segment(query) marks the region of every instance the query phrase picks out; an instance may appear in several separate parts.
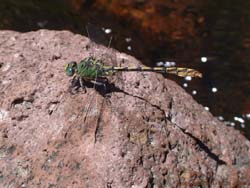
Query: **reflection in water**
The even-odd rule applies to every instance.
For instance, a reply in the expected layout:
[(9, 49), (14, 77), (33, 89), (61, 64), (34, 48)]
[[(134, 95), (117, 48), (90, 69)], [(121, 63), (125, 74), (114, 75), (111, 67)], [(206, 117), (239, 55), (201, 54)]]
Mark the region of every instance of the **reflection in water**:
[(204, 101), (207, 105), (211, 107), (211, 111), (216, 115), (222, 115), (228, 125), (244, 129), (246, 135), (250, 138), (250, 123), (246, 115), (250, 113), (250, 101), (249, 97), (250, 89), (250, 73), (249, 75), (250, 67), (250, 60), (249, 31), (250, 27), (249, 23), (250, 19), (250, 12), (248, 11), (250, 7), (250, 1), (241, 1), (231, 0), (227, 1), (208, 1), (206, 6), (203, 8), (207, 19), (206, 24), (208, 34), (204, 41), (204, 51), (209, 56), (214, 56), (217, 58), (208, 62), (208, 66), (205, 67), (208, 76), (207, 80), (208, 87), (212, 86), (212, 91), (217, 91), (211, 97), (209, 97), (207, 102)]

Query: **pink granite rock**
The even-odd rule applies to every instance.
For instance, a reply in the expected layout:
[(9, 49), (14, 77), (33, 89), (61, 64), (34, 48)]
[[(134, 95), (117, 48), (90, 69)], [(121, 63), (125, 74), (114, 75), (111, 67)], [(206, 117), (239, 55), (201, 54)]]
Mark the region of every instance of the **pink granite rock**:
[(85, 37), (73, 34), (67, 31), (53, 31), (41, 30), (36, 32), (20, 33), (9, 31), (0, 31), (0, 187), (22, 187), (63, 188), (69, 187), (80, 188), (91, 187), (95, 188), (108, 187), (131, 187), (135, 188), (150, 187), (250, 187), (250, 142), (236, 130), (221, 123), (208, 112), (180, 87), (170, 80), (165, 79), (162, 75), (154, 73), (120, 73), (109, 78), (108, 91), (105, 95), (91, 87), (87, 88), (87, 93), (79, 91), (72, 95), (68, 90), (70, 78), (64, 74), (64, 65), (68, 62), (74, 60), (78, 61), (92, 54), (103, 59), (107, 64), (132, 65), (140, 64), (136, 59), (113, 50), (93, 44)]

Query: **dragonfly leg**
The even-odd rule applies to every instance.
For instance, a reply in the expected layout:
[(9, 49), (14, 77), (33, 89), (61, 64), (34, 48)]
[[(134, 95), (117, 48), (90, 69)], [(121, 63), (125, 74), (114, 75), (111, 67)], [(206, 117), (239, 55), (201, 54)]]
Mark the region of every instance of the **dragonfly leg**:
[(74, 76), (72, 80), (69, 82), (71, 82), (70, 85), (71, 88), (76, 87), (78, 81), (78, 77), (76, 76)]
[(97, 82), (97, 80), (92, 80), (91, 83), (93, 83), (93, 84), (98, 86), (103, 87), (104, 91), (103, 89), (103, 92), (105, 95), (107, 91), (107, 84), (106, 86), (107, 79), (105, 78), (99, 78)]
[(83, 78), (82, 78), (78, 76), (74, 76), (72, 80), (71, 81), (70, 87), (69, 88), (69, 92), (72, 94), (76, 94), (77, 90), (81, 87), (84, 91), (86, 94), (86, 89), (85, 84)]
[(78, 83), (78, 77), (76, 76), (75, 75), (71, 81), (70, 79), (70, 82), (69, 91), (72, 95), (76, 93), (76, 90), (79, 88)]
[(105, 83), (98, 81), (93, 81), (92, 79), (91, 83), (92, 83), (99, 86), (103, 86), (104, 87), (105, 86), (106, 88), (105, 84), (106, 85)]
[(79, 80), (81, 88), (84, 90), (84, 93), (88, 92), (86, 90), (86, 85), (83, 78), (81, 77), (80, 76)]

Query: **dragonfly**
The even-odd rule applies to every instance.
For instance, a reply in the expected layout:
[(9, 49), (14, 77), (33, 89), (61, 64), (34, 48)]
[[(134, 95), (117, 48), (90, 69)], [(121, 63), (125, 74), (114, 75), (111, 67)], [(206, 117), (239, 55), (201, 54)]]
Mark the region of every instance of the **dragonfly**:
[[(71, 87), (75, 87), (76, 83), (80, 83), (80, 87), (84, 89), (87, 82), (91, 82), (95, 85), (101, 85), (105, 87), (105, 83), (108, 79), (106, 78), (119, 72), (156, 72), (166, 74), (172, 74), (176, 75), (180, 77), (186, 77), (188, 76), (193, 77), (197, 77), (201, 78), (203, 74), (198, 71), (190, 68), (185, 68), (172, 66), (168, 67), (162, 66), (155, 67), (141, 66), (128, 67), (122, 66), (118, 66), (115, 58), (111, 59), (112, 65), (116, 65), (116, 66), (111, 66), (105, 65), (103, 58), (97, 58), (97, 55), (92, 54), (82, 60), (78, 63), (74, 61), (69, 62), (65, 66), (65, 71), (68, 76), (73, 78), (71, 83)], [(93, 46), (99, 44), (106, 46), (110, 47), (112, 36), (108, 43), (101, 29), (90, 23), (86, 24), (86, 30)], [(108, 53), (103, 53), (106, 54)]]
[(80, 85), (84, 90), (85, 88), (85, 83), (86, 81), (91, 82), (98, 85), (103, 85), (103, 84), (102, 80), (106, 80), (108, 76), (113, 75), (118, 72), (156, 72), (166, 74), (173, 74), (180, 77), (195, 77), (202, 78), (202, 73), (194, 69), (188, 68), (178, 67), (172, 66), (174, 67), (159, 67), (137, 66), (132, 67), (118, 66), (109, 66), (105, 65), (103, 61), (100, 59), (91, 56), (86, 58), (82, 60), (78, 63), (74, 61), (70, 62), (65, 65), (65, 71), (68, 77), (73, 77), (73, 80), (72, 85), (78, 81), (79, 81)]
[[(103, 92), (105, 97), (98, 98), (95, 94), (89, 94), (90, 98), (84, 107), (84, 122), (96, 122), (94, 134), (94, 144), (102, 138), (102, 129), (99, 127), (102, 122), (102, 112), (105, 106), (109, 104), (108, 100), (108, 96), (106, 96), (106, 84), (109, 79), (107, 78), (114, 75), (119, 72), (154, 72), (166, 74), (172, 74), (176, 75), (180, 77), (188, 77), (186, 76), (202, 78), (202, 73), (194, 69), (189, 68), (175, 67), (176, 66), (168, 67), (161, 66), (163, 67), (135, 66), (119, 66), (112, 54), (111, 61), (105, 60), (96, 55), (91, 54), (79, 62), (73, 61), (70, 62), (65, 65), (65, 72), (67, 76), (72, 77), (70, 88), (70, 92), (72, 91), (71, 89), (77, 87), (77, 88), (81, 87), (86, 93), (86, 85), (90, 82), (94, 85), (94, 89), (96, 85), (105, 87)], [(96, 42), (95, 37), (91, 37), (91, 42), (94, 41), (93, 45), (99, 41)], [(102, 100), (93, 104), (93, 98)], [(94, 32), (88, 32), (89, 37)]]

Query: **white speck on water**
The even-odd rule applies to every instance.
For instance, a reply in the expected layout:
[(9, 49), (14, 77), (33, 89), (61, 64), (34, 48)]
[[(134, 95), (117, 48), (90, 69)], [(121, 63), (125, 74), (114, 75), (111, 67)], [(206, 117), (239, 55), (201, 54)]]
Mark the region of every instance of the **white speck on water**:
[(213, 93), (215, 93), (219, 90), (215, 87), (213, 87), (212, 90)]
[(167, 67), (171, 67), (176, 66), (176, 62), (171, 61), (173, 62), (169, 61), (165, 61), (165, 62), (164, 66)]
[(170, 66), (176, 66), (176, 62), (170, 62)]
[(38, 22), (37, 21), (37, 26), (41, 28), (44, 28), (48, 23), (48, 21), (46, 20)]
[(193, 95), (196, 95), (197, 93), (196, 89), (195, 91), (194, 89), (192, 92)]
[(163, 66), (165, 64), (161, 61), (159, 62), (157, 62), (156, 65), (159, 66)]
[(206, 111), (209, 111), (209, 107), (205, 106), (207, 107), (204, 107)]
[(234, 127), (235, 125), (235, 123), (234, 122), (230, 122), (230, 126)]
[(249, 114), (245, 114), (246, 119), (250, 120), (250, 112)]
[(166, 61), (164, 65), (164, 67), (170, 67), (171, 65), (172, 64), (168, 61)]
[(131, 48), (133, 47), (129, 46), (126, 48), (130, 51), (133, 49)]
[(201, 62), (206, 63), (207, 61), (207, 57), (201, 57)]
[(104, 32), (107, 34), (109, 34), (113, 31), (109, 28), (105, 29), (104, 28)]
[(224, 121), (224, 120), (223, 116), (218, 116), (218, 118), (220, 121)]
[(132, 41), (132, 39), (130, 38), (125, 38), (125, 41), (128, 43)]
[(190, 76), (186, 76), (184, 79), (187, 81), (191, 81), (192, 79), (192, 77)]
[(185, 87), (188, 87), (188, 85), (189, 84), (185, 83), (184, 82), (183, 87), (187, 88)]
[(234, 120), (239, 122), (243, 124), (244, 122), (245, 124), (245, 120), (243, 118), (239, 117), (236, 117), (235, 115)]
[(241, 126), (241, 128), (245, 128), (245, 124), (242, 123)]

